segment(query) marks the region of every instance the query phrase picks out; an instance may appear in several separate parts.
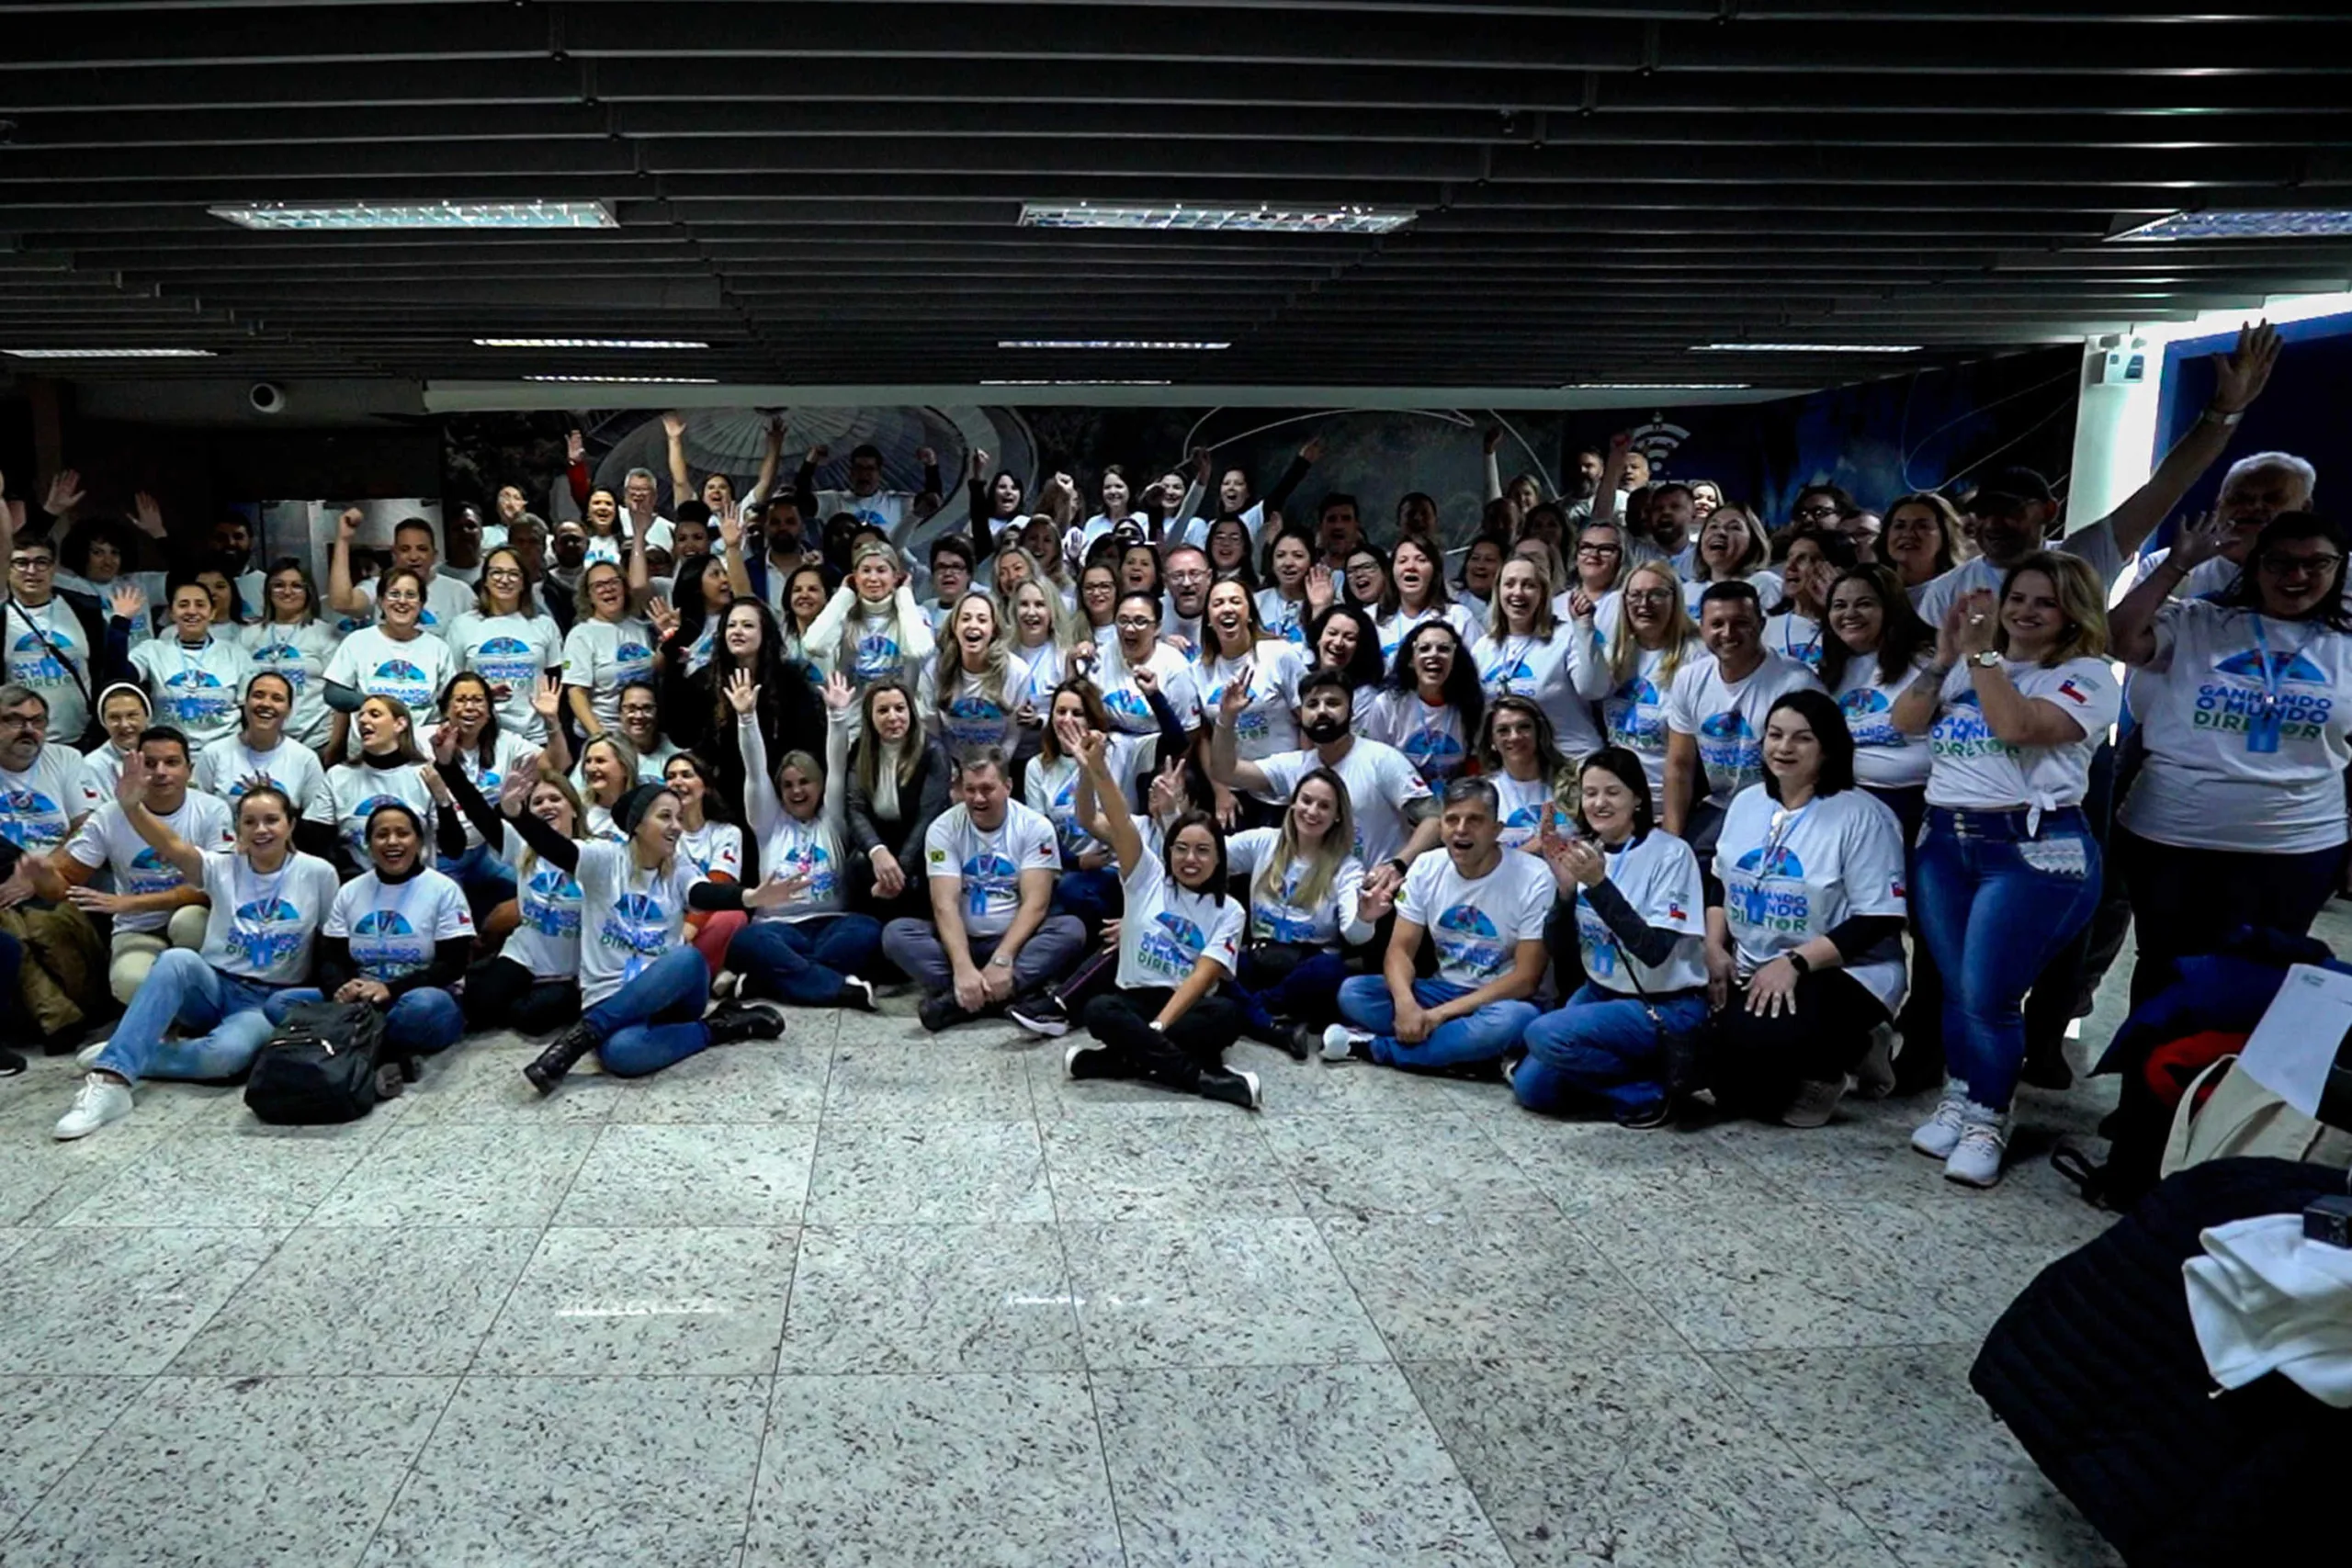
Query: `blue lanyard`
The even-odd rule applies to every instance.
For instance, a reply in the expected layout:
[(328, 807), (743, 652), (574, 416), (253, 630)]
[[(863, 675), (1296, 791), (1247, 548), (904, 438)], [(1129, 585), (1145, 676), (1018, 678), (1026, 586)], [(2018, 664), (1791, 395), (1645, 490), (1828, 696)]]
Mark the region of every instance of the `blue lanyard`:
[(1769, 829), (1759, 870), (1760, 877), (1769, 878), (1775, 874), (1784, 844), (1798, 824), (1810, 810), (1814, 802), (1809, 800), (1805, 806), (1791, 812), (1783, 808), (1775, 811), (1773, 820)]
[(2274, 662), (2262, 615), (2250, 612), (2249, 618), (2254, 633), (2261, 682), (2264, 689), (2262, 709), (2266, 717), (2276, 715), (2282, 705), (2285, 671), (2300, 649), (2288, 649), (2286, 659)]

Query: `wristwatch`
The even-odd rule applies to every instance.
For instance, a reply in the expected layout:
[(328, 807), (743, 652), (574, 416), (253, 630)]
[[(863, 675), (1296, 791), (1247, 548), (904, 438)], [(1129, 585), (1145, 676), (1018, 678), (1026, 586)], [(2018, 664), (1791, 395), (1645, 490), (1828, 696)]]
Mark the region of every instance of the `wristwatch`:
[(1972, 666), (1982, 669), (1989, 669), (1998, 666), (2002, 660), (2002, 657), (1997, 651), (1987, 649), (1969, 655), (1967, 662)]
[(989, 967), (1012, 968), (1012, 960), (1008, 957), (1001, 955), (995, 955), (989, 962)]
[(2225, 429), (2233, 428), (2242, 422), (2245, 411), (2225, 412), (2208, 406), (2200, 412), (2200, 420)]
[(1396, 867), (1400, 878), (1408, 874), (1409, 866), (1408, 863), (1400, 857), (1392, 857), (1384, 863)]
[(1801, 952), (1793, 950), (1784, 955), (1797, 975), (1801, 976), (1811, 972), (1812, 966), (1809, 960), (1804, 957)]

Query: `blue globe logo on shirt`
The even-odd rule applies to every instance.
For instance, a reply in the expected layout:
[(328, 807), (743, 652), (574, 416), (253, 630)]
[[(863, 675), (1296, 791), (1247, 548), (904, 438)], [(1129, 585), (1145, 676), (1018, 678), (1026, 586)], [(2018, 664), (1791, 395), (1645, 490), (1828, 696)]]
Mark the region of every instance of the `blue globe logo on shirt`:
[(1786, 847), (1760, 846), (1746, 852), (1736, 863), (1737, 869), (1765, 877), (1803, 881), (1804, 869), (1800, 860), (1792, 851)]
[(1137, 960), (1171, 976), (1189, 975), (1207, 939), (1197, 924), (1172, 910), (1161, 908), (1152, 928), (1146, 928), (1139, 936), (1136, 952)]
[[(2330, 678), (2300, 651), (2283, 649), (2270, 652), (2267, 662), (2271, 676), (2281, 683), (2297, 682), (2326, 685)], [(2238, 676), (2260, 682), (2266, 679), (2265, 661), (2256, 650), (2248, 649), (2218, 661), (2214, 667), (2217, 673)]]
[(601, 945), (628, 954), (623, 964), (623, 979), (634, 978), (650, 960), (660, 957), (670, 944), (665, 908), (659, 902), (646, 895), (628, 894), (616, 900), (598, 933)]
[(182, 885), (180, 874), (152, 847), (143, 846), (130, 862), (124, 877), (130, 890), (140, 892), (164, 891)]
[(1511, 682), (1521, 681), (1532, 682), (1535, 677), (1532, 671), (1523, 658), (1498, 662), (1485, 671), (1482, 675), (1482, 682), (1489, 687), (1506, 686)]
[(55, 802), (38, 790), (16, 789), (0, 792), (0, 835), (28, 851), (47, 851), (63, 840), (64, 816)]
[(282, 675), (299, 695), (308, 677), (303, 666), (303, 657), (300, 649), (289, 644), (280, 642), (268, 644), (254, 649), (251, 656), (255, 664), (266, 667)]
[(169, 676), (164, 684), (171, 694), (171, 705), (181, 718), (191, 721), (219, 718), (226, 715), (232, 707), (231, 696), (216, 675), (207, 671), (188, 670)]
[(943, 708), (946, 725), (954, 739), (960, 744), (970, 745), (1001, 739), (1007, 714), (1003, 707), (987, 698), (978, 696), (959, 696), (949, 701)]
[(625, 642), (616, 645), (615, 659), (616, 663), (623, 666), (639, 665), (650, 666), (653, 657), (652, 649), (641, 644), (631, 642)]
[(229, 949), (256, 968), (266, 969), (297, 953), (307, 933), (300, 912), (284, 898), (269, 896), (234, 907), (228, 940)]
[(352, 960), (371, 977), (382, 979), (422, 967), (424, 956), (409, 941), (418, 933), (398, 909), (378, 909), (362, 916), (353, 925), (350, 942)]
[(1735, 710), (1710, 716), (1701, 722), (1700, 732), (1702, 738), (1718, 740), (1746, 740), (1754, 739), (1753, 732), (1741, 714)]
[(413, 926), (399, 910), (377, 910), (362, 916), (353, 926), (353, 937), (403, 937), (415, 935)]
[(967, 914), (984, 915), (988, 909), (991, 886), (1000, 886), (1017, 878), (1017, 868), (1011, 860), (1000, 854), (984, 852), (967, 861), (963, 866)]
[(12, 658), (9, 662), (9, 672), (12, 678), (28, 684), (51, 684), (62, 682), (69, 678), (66, 667), (51, 653), (49, 644), (37, 633), (28, 633), (17, 640), (11, 649)]
[(1839, 707), (1850, 721), (1857, 716), (1887, 713), (1891, 708), (1891, 705), (1883, 694), (1874, 688), (1863, 687), (1841, 694), (1838, 699)]
[(535, 869), (520, 899), (522, 919), (532, 930), (551, 937), (576, 937), (580, 928), (579, 889), (575, 881), (560, 868), (543, 863)]
[(395, 659), (379, 663), (375, 672), (377, 680), (389, 682), (395, 682), (421, 684), (427, 682), (425, 671), (410, 660)]
[(1452, 734), (1439, 731), (1420, 731), (1408, 737), (1402, 750), (1425, 779), (1449, 777), (1462, 768), (1467, 756), (1463, 743)]
[(1151, 716), (1148, 701), (1132, 687), (1124, 686), (1102, 694), (1103, 706), (1108, 713), (1125, 718), (1148, 719)]
[(481, 644), (475, 654), (475, 662), (479, 672), (495, 682), (513, 682), (533, 677), (537, 671), (531, 646), (522, 639), (509, 636), (493, 636)]
[(1491, 919), (1474, 905), (1459, 904), (1443, 910), (1435, 923), (1436, 940), (1442, 953), (1454, 964), (1483, 975), (1499, 971), (1504, 958), (1499, 931)]
[(856, 644), (854, 655), (854, 668), (859, 683), (865, 683), (896, 674), (900, 660), (899, 645), (894, 636), (880, 634), (862, 636)]

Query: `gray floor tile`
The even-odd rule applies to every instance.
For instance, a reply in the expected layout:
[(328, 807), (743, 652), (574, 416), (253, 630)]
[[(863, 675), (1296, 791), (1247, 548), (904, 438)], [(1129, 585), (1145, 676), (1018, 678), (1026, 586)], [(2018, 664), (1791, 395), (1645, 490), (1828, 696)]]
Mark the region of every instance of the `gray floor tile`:
[(0, 1225), (38, 1226), (53, 1224), (170, 1139), (180, 1129), (169, 1123), (130, 1119), (81, 1140), (61, 1143), (51, 1137), (51, 1126), (70, 1104), (70, 1089), (64, 1098), (52, 1098), (39, 1117), (22, 1119), (0, 1131)]
[(1679, 1348), (1681, 1341), (1661, 1316), (1566, 1219), (1549, 1210), (1544, 1213), (1499, 1213), (1468, 1218), (1429, 1216), (1326, 1216), (1319, 1227), (1368, 1314), (1397, 1359), (1450, 1359), (1488, 1356), (1539, 1357), (1591, 1351)]
[(0, 1371), (125, 1375), (158, 1372), (275, 1250), (287, 1233), (274, 1230), (74, 1227), (46, 1230), (0, 1262)]
[(766, 1415), (766, 1379), (505, 1377), (471, 1376), (462, 1381), (380, 1526), (365, 1559), (370, 1565), (563, 1563), (569, 1568), (695, 1568), (732, 1560), (742, 1540)]
[(1794, 1453), (1689, 1353), (1667, 1353), (1545, 1361), (1430, 1362), (1405, 1367), (1422, 1405), (1521, 1568), (1585, 1568), (1600, 1563), (1642, 1568), (1896, 1568), (1895, 1560)]
[(821, 1115), (831, 1053), (824, 1045), (803, 1036), (803, 1020), (823, 1019), (830, 1025), (831, 1015), (794, 1010), (786, 1037), (780, 1042), (707, 1051), (662, 1070), (659, 1092), (622, 1094), (614, 1105), (610, 1118), (617, 1122), (751, 1123), (814, 1122)]
[(1092, 1368), (1182, 1368), (1386, 1360), (1389, 1353), (1314, 1224), (1308, 1220), (1278, 1218), (1078, 1224), (1063, 1225), (1085, 1357)]
[(193, 1337), (171, 1365), (175, 1372), (237, 1375), (455, 1374), (465, 1371), (537, 1240), (533, 1229), (376, 1228), (308, 1228), (298, 1230)]
[(549, 1220), (596, 1137), (598, 1126), (583, 1124), (537, 1125), (432, 1123), (400, 1128), (381, 1142), (314, 1211), (310, 1223), (323, 1225), (505, 1226), (543, 1224)]
[(765, 1375), (773, 1369), (794, 1272), (795, 1239), (791, 1230), (692, 1227), (606, 1229), (557, 1225), (545, 1232), (480, 1348), (476, 1371), (553, 1375), (615, 1374)]
[(556, 1225), (743, 1225), (772, 1228), (797, 1224), (808, 1190), (817, 1129), (810, 1123), (671, 1125), (615, 1122), (603, 1126), (554, 1218)]
[(1060, 1236), (1049, 1224), (910, 1225), (855, 1224), (810, 1228), (803, 1233), (778, 1370), (784, 1372), (863, 1373), (1003, 1371), (1075, 1368), (1081, 1362)]
[(1297, 1215), (1305, 1212), (1292, 1182), (1255, 1122), (1228, 1105), (1216, 1107), (1228, 1114), (1214, 1119), (1083, 1116), (1043, 1122), (1043, 1134), (1056, 1213), (1065, 1221)]
[(779, 1377), (744, 1563), (767, 1568), (884, 1564), (910, 1568), (934, 1564), (1122, 1568), (1123, 1561), (1088, 1391), (1080, 1376), (1031, 1373), (962, 1376)]
[[(828, 1119), (890, 1121), (1003, 1121), (1034, 1116), (1025, 1051), (1014, 1045), (979, 1046), (963, 1039), (960, 1032), (934, 1038), (917, 1036), (922, 1043), (851, 1043), (846, 1038), (833, 1048), (825, 1111)], [(860, 1023), (891, 1022), (862, 1016)]]
[(1093, 1384), (1128, 1562), (1137, 1568), (1182, 1564), (1186, 1568), (1425, 1568), (1437, 1564), (1505, 1568), (1510, 1559), (1397, 1368), (1362, 1365), (1098, 1373)]
[(1054, 1217), (1036, 1124), (1033, 1120), (961, 1121), (943, 1116), (918, 1121), (881, 1122), (827, 1120), (822, 1129), (809, 1187), (807, 1217), (810, 1224), (862, 1223), (971, 1223), (1048, 1221)]
[(149, 1383), (78, 1464), (28, 1515), (5, 1550), (10, 1564), (151, 1565), (170, 1568), (199, 1563), (355, 1564), (400, 1482), (404, 1461), (423, 1445), (454, 1385), (444, 1378), (158, 1379)]
[(2119, 1563), (2121, 1560), (2046, 1480), (1966, 1383), (1974, 1347), (1724, 1352), (1709, 1359), (1739, 1396), (1912, 1568), (2030, 1568)]
[(522, 1068), (538, 1054), (539, 1044), (482, 1045), (469, 1040), (428, 1064), (424, 1078), (405, 1095), (404, 1118), (413, 1122), (461, 1123), (519, 1122), (533, 1126), (579, 1122), (600, 1122), (609, 1118), (631, 1086), (597, 1071), (593, 1056), (580, 1064), (555, 1094), (542, 1097), (522, 1076)]
[(1313, 1212), (1365, 1214), (1443, 1214), (1457, 1217), (1504, 1212), (1556, 1212), (1555, 1204), (1478, 1125), (1463, 1115), (1427, 1113), (1415, 1116), (1378, 1115), (1306, 1116), (1268, 1122), (1265, 1138)]
[(1713, 1195), (1727, 1191), (1756, 1196), (1784, 1196), (1732, 1146), (1711, 1131), (1668, 1127), (1644, 1131), (1629, 1130), (1606, 1122), (1565, 1120), (1527, 1112), (1513, 1102), (1499, 1107), (1477, 1124), (1515, 1160), (1535, 1188), (1572, 1213), (1582, 1203), (1614, 1199), (1639, 1200), (1685, 1194)]
[(184, 1134), (161, 1145), (59, 1218), (59, 1224), (106, 1226), (250, 1226), (299, 1224), (375, 1144), (375, 1140), (259, 1136), (232, 1134)]
[(36, 1502), (74, 1468), (84, 1452), (147, 1389), (149, 1380), (136, 1376), (0, 1376), (0, 1541)]

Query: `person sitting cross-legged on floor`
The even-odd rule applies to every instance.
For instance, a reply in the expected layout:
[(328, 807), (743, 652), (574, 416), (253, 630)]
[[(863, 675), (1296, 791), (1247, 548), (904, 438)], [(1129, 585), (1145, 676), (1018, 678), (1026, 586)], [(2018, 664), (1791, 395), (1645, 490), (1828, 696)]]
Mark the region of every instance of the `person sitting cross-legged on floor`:
[[(1538, 1010), (1527, 1000), (1541, 982), (1547, 958), (1543, 932), (1554, 901), (1554, 876), (1537, 857), (1502, 851), (1498, 800), (1492, 783), (1474, 777), (1453, 780), (1442, 796), (1440, 840), (1446, 853), (1423, 856), (1412, 864), (1396, 901), (1396, 918), (1381, 976), (1352, 976), (1340, 987), (1340, 1022), (1326, 1030), (1322, 1055), (1330, 1061), (1359, 1057), (1416, 1070), (1456, 1069), (1498, 1062), (1515, 1045)], [(1439, 965), (1435, 978), (1416, 979), (1416, 960), (1425, 937), (1433, 943)]]

